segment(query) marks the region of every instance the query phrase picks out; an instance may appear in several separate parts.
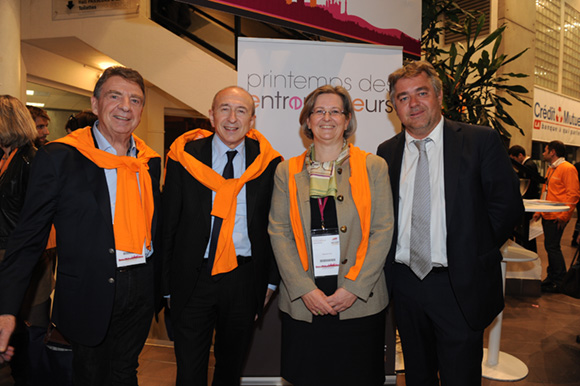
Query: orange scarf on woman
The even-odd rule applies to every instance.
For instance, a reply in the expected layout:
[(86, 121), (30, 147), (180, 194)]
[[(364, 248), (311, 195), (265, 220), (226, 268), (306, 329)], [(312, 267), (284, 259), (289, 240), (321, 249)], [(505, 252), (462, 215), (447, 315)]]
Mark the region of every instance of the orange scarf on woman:
[(0, 160), (0, 176), (3, 175), (6, 171), (10, 163), (18, 151), (18, 148), (14, 148), (8, 156), (8, 154), (4, 154)]
[(160, 157), (157, 153), (146, 145), (144, 141), (133, 135), (138, 152), (137, 158), (126, 156), (117, 156), (106, 152), (95, 147), (90, 127), (74, 131), (65, 137), (55, 141), (75, 147), (79, 152), (102, 169), (117, 169), (117, 192), (113, 227), (114, 231), (116, 249), (128, 252), (142, 254), (144, 242), (147, 248), (151, 251), (151, 227), (154, 209), (152, 182), (148, 169), (148, 163), (150, 159)]
[(183, 150), (188, 142), (211, 136), (212, 132), (201, 129), (197, 129), (188, 132), (177, 138), (170, 148), (168, 157), (179, 163), (199, 182), (216, 193), (213, 204), (211, 215), (222, 218), (223, 222), (220, 231), (212, 273), (214, 275), (233, 271), (237, 266), (237, 261), (235, 248), (232, 237), (235, 221), (235, 215), (237, 204), (237, 196), (242, 188), (247, 182), (260, 176), (266, 169), (272, 160), (281, 156), (278, 152), (274, 150), (264, 136), (252, 128), (247, 134), (247, 137), (258, 140), (260, 148), (260, 153), (252, 163), (246, 169), (240, 178), (225, 179), (211, 168)]
[[(371, 207), (372, 206), (370, 188), (366, 166), (366, 157), (370, 154), (349, 143), (349, 158), (351, 174), (349, 180), (352, 196), (360, 219), (362, 234), (362, 238), (356, 253), (356, 261), (345, 277), (351, 280), (356, 280), (364, 262), (367, 252), (370, 233)], [(296, 181), (294, 176), (302, 172), (307, 151), (302, 154), (289, 160), (289, 181), (288, 185), (290, 201), (290, 216), (291, 224), (299, 256), (304, 270), (307, 271), (309, 266), (306, 244), (300, 215), (298, 207)]]

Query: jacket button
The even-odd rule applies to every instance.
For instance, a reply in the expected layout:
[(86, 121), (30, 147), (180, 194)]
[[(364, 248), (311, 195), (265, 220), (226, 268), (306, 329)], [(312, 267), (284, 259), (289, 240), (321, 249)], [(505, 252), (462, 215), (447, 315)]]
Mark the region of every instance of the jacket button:
[(340, 263), (344, 265), (345, 264), (348, 262), (348, 259), (345, 259)]
[(111, 285), (112, 284), (115, 282), (115, 279), (113, 278), (109, 278), (108, 281)]
[(345, 233), (347, 231), (347, 227), (345, 226), (341, 226), (340, 231), (341, 229), (341, 232)]
[(111, 248), (110, 247), (108, 251), (110, 254), (114, 254), (115, 253), (115, 249)]
[(369, 297), (373, 297), (374, 293), (372, 291), (369, 295)]
[(338, 201), (342, 202), (344, 199), (343, 195), (338, 195), (337, 198)]
[(337, 171), (337, 172), (339, 175), (342, 174), (342, 168), (338, 168)]

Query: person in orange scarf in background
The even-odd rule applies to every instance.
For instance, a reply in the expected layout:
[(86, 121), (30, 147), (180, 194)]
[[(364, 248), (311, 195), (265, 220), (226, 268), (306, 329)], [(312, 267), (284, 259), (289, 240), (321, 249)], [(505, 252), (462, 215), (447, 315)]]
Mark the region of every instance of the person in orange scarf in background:
[(296, 386), (307, 385), (382, 385), (385, 378), (384, 361), (385, 318), (388, 301), (386, 282), (383, 268), (393, 233), (394, 219), (387, 163), (379, 157), (364, 151), (346, 142), (356, 130), (356, 119), (350, 95), (343, 87), (326, 85), (311, 92), (306, 98), (299, 118), (303, 135), (313, 140), (313, 144), (301, 155), (280, 164), (276, 171), (270, 217), (269, 231), (281, 277), (279, 304), (282, 315), (282, 376)]
[(109, 67), (97, 81), (91, 101), (92, 109), (99, 119), (93, 126), (80, 129), (61, 139), (47, 144), (39, 149), (31, 169), (27, 196), (16, 228), (12, 234), (0, 271), (0, 354), (5, 356), (9, 352), (8, 343), (31, 271), (43, 252), (53, 223), (56, 230), (58, 263), (52, 320), (62, 334), (71, 344), (73, 352), (73, 384), (78, 385), (137, 384), (138, 357), (147, 338), (154, 311), (154, 253), (161, 247), (155, 241), (160, 196), (159, 187), (161, 158), (133, 133), (140, 122), (145, 100), (144, 80), (137, 71), (123, 67)]
[(274, 289), (267, 284), (277, 285), (279, 279), (267, 230), (274, 171), (282, 157), (254, 127), (255, 109), (251, 94), (239, 87), (227, 87), (215, 95), (209, 115), (215, 133), (198, 129), (186, 133), (174, 142), (168, 155), (163, 196), (164, 293), (169, 297), (177, 363), (177, 385), (207, 385), (209, 354), (214, 327), (216, 331), (214, 349), (216, 363), (212, 385), (239, 385), (243, 365), (252, 334), (255, 317), (260, 314)]
[[(0, 147), (1, 151), (0, 172), (0, 262), (3, 260), (10, 235), (14, 230), (22, 208), (27, 189), (31, 163), (36, 153), (33, 143), (37, 136), (34, 122), (24, 104), (19, 100), (9, 95), (0, 95)], [(12, 339), (12, 343), (16, 348), (17, 354), (12, 358), (11, 367), (12, 376), (17, 384), (25, 384), (32, 374), (28, 356), (28, 329), (26, 325), (26, 320), (31, 310), (30, 303), (21, 310), (17, 323), (17, 329)], [(30, 295), (34, 295), (38, 282), (34, 281), (28, 291)], [(43, 267), (39, 267), (35, 273), (39, 274)], [(48, 325), (44, 324), (44, 332)], [(8, 359), (9, 354), (4, 358)]]

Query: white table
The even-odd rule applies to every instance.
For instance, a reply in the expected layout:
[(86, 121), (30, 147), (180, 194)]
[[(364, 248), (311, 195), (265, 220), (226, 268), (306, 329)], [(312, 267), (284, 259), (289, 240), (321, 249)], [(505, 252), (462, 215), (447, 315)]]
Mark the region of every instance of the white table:
[[(518, 381), (524, 378), (528, 375), (528, 367), (519, 359), (509, 354), (500, 351), (501, 331), (503, 316), (503, 310), (495, 319), (489, 328), (489, 333), (488, 348), (484, 350), (482, 365), (482, 376), (486, 378), (501, 381)], [(527, 250), (510, 240), (503, 245), (501, 250), (503, 258), (501, 264), (503, 289), (505, 294), (506, 266), (508, 262), (523, 262), (536, 260), (539, 256), (531, 251)], [(571, 208), (565, 204), (539, 200), (524, 200), (525, 212), (560, 212), (567, 211)]]

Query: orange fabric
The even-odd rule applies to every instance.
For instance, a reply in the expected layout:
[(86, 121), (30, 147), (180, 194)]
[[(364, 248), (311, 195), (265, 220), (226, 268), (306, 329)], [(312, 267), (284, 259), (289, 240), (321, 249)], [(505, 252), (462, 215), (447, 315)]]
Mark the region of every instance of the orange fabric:
[[(564, 203), (570, 206), (570, 210), (565, 212), (543, 212), (542, 217), (547, 220), (551, 220), (560, 219), (564, 221), (569, 221), (578, 201), (580, 197), (580, 186), (578, 178), (578, 173), (575, 167), (568, 162), (564, 162), (555, 168), (549, 168), (546, 178), (548, 190), (546, 200), (560, 202)], [(546, 188), (546, 183), (542, 188), (542, 198)]]
[(19, 148), (14, 148), (16, 149), (13, 149), (8, 157), (6, 157), (6, 153), (0, 160), (0, 176), (4, 174), (13, 158), (17, 152)]
[(49, 249), (57, 247), (56, 246), (56, 232), (54, 226), (55, 225), (52, 225), (47, 244), (45, 249)]
[(160, 157), (157, 153), (146, 145), (144, 141), (133, 135), (138, 152), (137, 158), (126, 156), (117, 156), (95, 148), (90, 126), (75, 131), (65, 137), (55, 141), (75, 147), (78, 151), (98, 166), (104, 169), (117, 169), (117, 198), (113, 223), (116, 249), (139, 254), (143, 252), (143, 243), (151, 251), (151, 227), (154, 209), (152, 182), (148, 170), (148, 163), (150, 159)]
[(259, 141), (260, 152), (251, 165), (247, 166), (245, 171), (240, 178), (225, 179), (211, 168), (184, 151), (185, 146), (188, 142), (211, 136), (212, 132), (201, 129), (197, 129), (188, 132), (177, 138), (170, 148), (168, 158), (180, 163), (195, 179), (216, 193), (211, 215), (222, 218), (223, 222), (220, 231), (212, 273), (214, 275), (233, 271), (237, 266), (237, 261), (235, 248), (232, 237), (235, 221), (235, 215), (237, 204), (237, 195), (247, 182), (260, 176), (266, 169), (272, 160), (282, 156), (274, 150), (264, 136), (254, 129), (249, 130), (246, 136)]
[[(345, 277), (354, 281), (358, 276), (362, 267), (367, 253), (370, 233), (371, 209), (371, 197), (370, 188), (366, 166), (366, 157), (370, 154), (349, 143), (349, 158), (351, 173), (349, 181), (354, 202), (358, 212), (361, 225), (362, 234), (362, 238), (357, 250), (355, 266), (354, 264)], [(295, 175), (302, 172), (306, 155), (306, 151), (302, 155), (289, 159), (289, 181), (288, 185), (290, 200), (290, 216), (291, 224), (299, 255), (304, 271), (308, 270), (309, 264), (307, 251), (302, 224), (298, 207), (297, 194), (297, 187), (295, 179)]]

